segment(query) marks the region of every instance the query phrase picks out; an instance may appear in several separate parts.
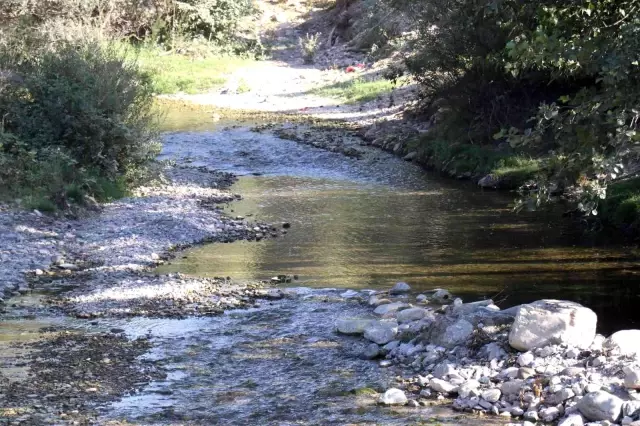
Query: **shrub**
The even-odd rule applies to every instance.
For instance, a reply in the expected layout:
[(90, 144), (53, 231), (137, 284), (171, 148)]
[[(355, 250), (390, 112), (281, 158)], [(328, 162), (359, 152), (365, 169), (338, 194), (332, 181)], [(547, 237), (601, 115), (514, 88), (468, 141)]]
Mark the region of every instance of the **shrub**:
[[(0, 180), (7, 196), (25, 196), (46, 197), (58, 205), (63, 205), (71, 198), (79, 198), (79, 190), (100, 197), (105, 181), (131, 184), (144, 173), (147, 162), (158, 153), (152, 108), (153, 94), (149, 76), (140, 72), (135, 62), (126, 58), (126, 53), (116, 47), (89, 42), (83, 45), (59, 44), (44, 50), (37, 56), (26, 55), (14, 45), (0, 51), (0, 68), (20, 77), (20, 83), (4, 84), (0, 89), (0, 116), (4, 118), (0, 136)], [(37, 42), (29, 39), (29, 46)]]

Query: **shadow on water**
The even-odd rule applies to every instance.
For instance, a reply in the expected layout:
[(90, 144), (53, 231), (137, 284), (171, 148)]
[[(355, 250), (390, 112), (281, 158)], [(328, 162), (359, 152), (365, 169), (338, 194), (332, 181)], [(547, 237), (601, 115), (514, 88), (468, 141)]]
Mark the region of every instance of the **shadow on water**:
[(233, 129), (210, 133), (175, 133), (167, 137), (164, 155), (186, 159), (197, 165), (230, 171), (244, 175), (232, 190), (243, 194), (244, 199), (227, 207), (228, 214), (246, 216), (270, 222), (290, 222), (293, 226), (283, 240), (206, 246), (189, 251), (161, 270), (204, 276), (231, 276), (237, 279), (266, 279), (279, 274), (299, 275), (301, 285), (320, 287), (367, 288), (386, 288), (399, 280), (407, 281), (420, 291), (442, 286), (469, 300), (493, 297), (505, 307), (545, 298), (571, 299), (584, 304), (598, 312), (601, 332), (636, 326), (640, 318), (637, 312), (639, 275), (637, 250), (624, 247), (591, 244), (575, 226), (556, 212), (514, 213), (508, 208), (515, 195), (480, 190), (469, 184), (447, 181), (423, 172), (419, 168), (377, 151), (369, 151), (359, 160), (243, 129)]

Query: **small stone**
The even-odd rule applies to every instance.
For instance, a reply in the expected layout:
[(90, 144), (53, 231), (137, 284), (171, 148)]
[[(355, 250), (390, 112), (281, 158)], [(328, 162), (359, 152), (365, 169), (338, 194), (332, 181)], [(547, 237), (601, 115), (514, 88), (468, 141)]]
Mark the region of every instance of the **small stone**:
[(402, 405), (407, 404), (408, 400), (405, 394), (402, 390), (395, 388), (391, 388), (386, 391), (379, 399), (379, 403), (386, 405)]
[(537, 422), (539, 419), (538, 413), (535, 411), (526, 411), (523, 416), (525, 420), (533, 422)]
[(493, 389), (489, 389), (481, 393), (481, 397), (485, 400), (491, 403), (495, 403), (500, 400), (501, 392), (499, 389), (495, 388)]
[(430, 387), (435, 391), (448, 394), (454, 392), (457, 388), (458, 387), (451, 384), (444, 380), (443, 380), (435, 378), (430, 381)]
[(420, 404), (415, 400), (409, 400), (408, 403), (409, 406), (416, 408), (420, 407)]
[(562, 419), (558, 424), (558, 426), (582, 426), (584, 425), (584, 421), (583, 417), (579, 414), (578, 413), (574, 413), (567, 416)]
[(526, 379), (530, 377), (532, 377), (536, 375), (536, 371), (532, 368), (527, 367), (523, 367), (518, 370), (518, 376), (516, 376), (520, 379)]
[(559, 417), (560, 416), (560, 412), (558, 408), (554, 407), (549, 407), (544, 409), (540, 410), (540, 416), (543, 421), (549, 423), (553, 421)]
[(152, 253), (151, 255), (151, 259), (155, 261), (160, 260), (160, 256), (156, 253)]
[(522, 408), (515, 406), (516, 407), (512, 407), (510, 411), (513, 416), (518, 417), (522, 416), (524, 414), (524, 410)]
[(525, 384), (524, 380), (517, 379), (505, 382), (501, 385), (501, 392), (506, 395), (516, 395), (520, 393), (520, 391)]
[(527, 367), (531, 365), (535, 359), (535, 356), (530, 352), (526, 352), (524, 353), (519, 355), (517, 359), (517, 363), (522, 367)]
[(640, 368), (635, 367), (625, 367), (623, 370), (625, 374), (624, 380), (624, 384), (626, 388), (631, 389), (636, 389), (636, 390), (640, 389)]

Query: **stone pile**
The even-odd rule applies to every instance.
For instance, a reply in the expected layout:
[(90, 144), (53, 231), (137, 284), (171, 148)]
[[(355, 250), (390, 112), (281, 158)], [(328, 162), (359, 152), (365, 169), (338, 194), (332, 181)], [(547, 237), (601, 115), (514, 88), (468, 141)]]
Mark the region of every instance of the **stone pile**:
[[(429, 399), (450, 399), (453, 408), (463, 411), (492, 414), (522, 421), (527, 425), (538, 422), (559, 424), (563, 426), (624, 424), (640, 426), (640, 330), (622, 330), (608, 337), (596, 334), (597, 316), (592, 310), (572, 301), (545, 300), (502, 310), (490, 300), (468, 303), (455, 299), (446, 290), (436, 289), (429, 295), (409, 296), (410, 289), (406, 283), (398, 283), (391, 291), (372, 295), (368, 301), (374, 310), (371, 318), (341, 319), (336, 323), (338, 332), (349, 334), (360, 334), (371, 342), (362, 355), (367, 359), (382, 358), (379, 365), (399, 367), (406, 377), (401, 384), (410, 405), (428, 404)], [(391, 389), (379, 401), (384, 404), (406, 404), (395, 389)]]

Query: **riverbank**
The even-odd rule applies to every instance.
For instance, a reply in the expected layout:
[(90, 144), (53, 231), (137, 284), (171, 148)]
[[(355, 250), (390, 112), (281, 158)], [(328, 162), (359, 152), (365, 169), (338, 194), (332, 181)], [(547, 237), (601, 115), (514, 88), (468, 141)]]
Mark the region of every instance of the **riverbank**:
[[(89, 319), (106, 318), (182, 318), (188, 316), (217, 316), (228, 310), (253, 307), (257, 299), (282, 298), (280, 294), (273, 295), (259, 283), (233, 283), (228, 278), (201, 279), (175, 275), (152, 275), (150, 270), (188, 247), (204, 243), (275, 238), (287, 231), (283, 228), (226, 216), (218, 206), (241, 197), (226, 190), (235, 180), (234, 175), (194, 167), (173, 165), (164, 168), (165, 184), (137, 188), (134, 196), (99, 206), (78, 219), (48, 216), (36, 211), (26, 212), (4, 207), (0, 214), (2, 245), (0, 271), (4, 296), (0, 307), (4, 312), (2, 326), (7, 342), (14, 341), (10, 331), (34, 323), (35, 329), (6, 349), (0, 363), (3, 380), (0, 386), (1, 418), (9, 422), (93, 424), (98, 408), (165, 376), (161, 367), (141, 361), (141, 356), (149, 352), (154, 345), (144, 336), (132, 339), (125, 337), (122, 329), (89, 324)], [(36, 381), (21, 379), (17, 371), (27, 365), (27, 376), (38, 377)], [(69, 328), (65, 315), (84, 321)]]

